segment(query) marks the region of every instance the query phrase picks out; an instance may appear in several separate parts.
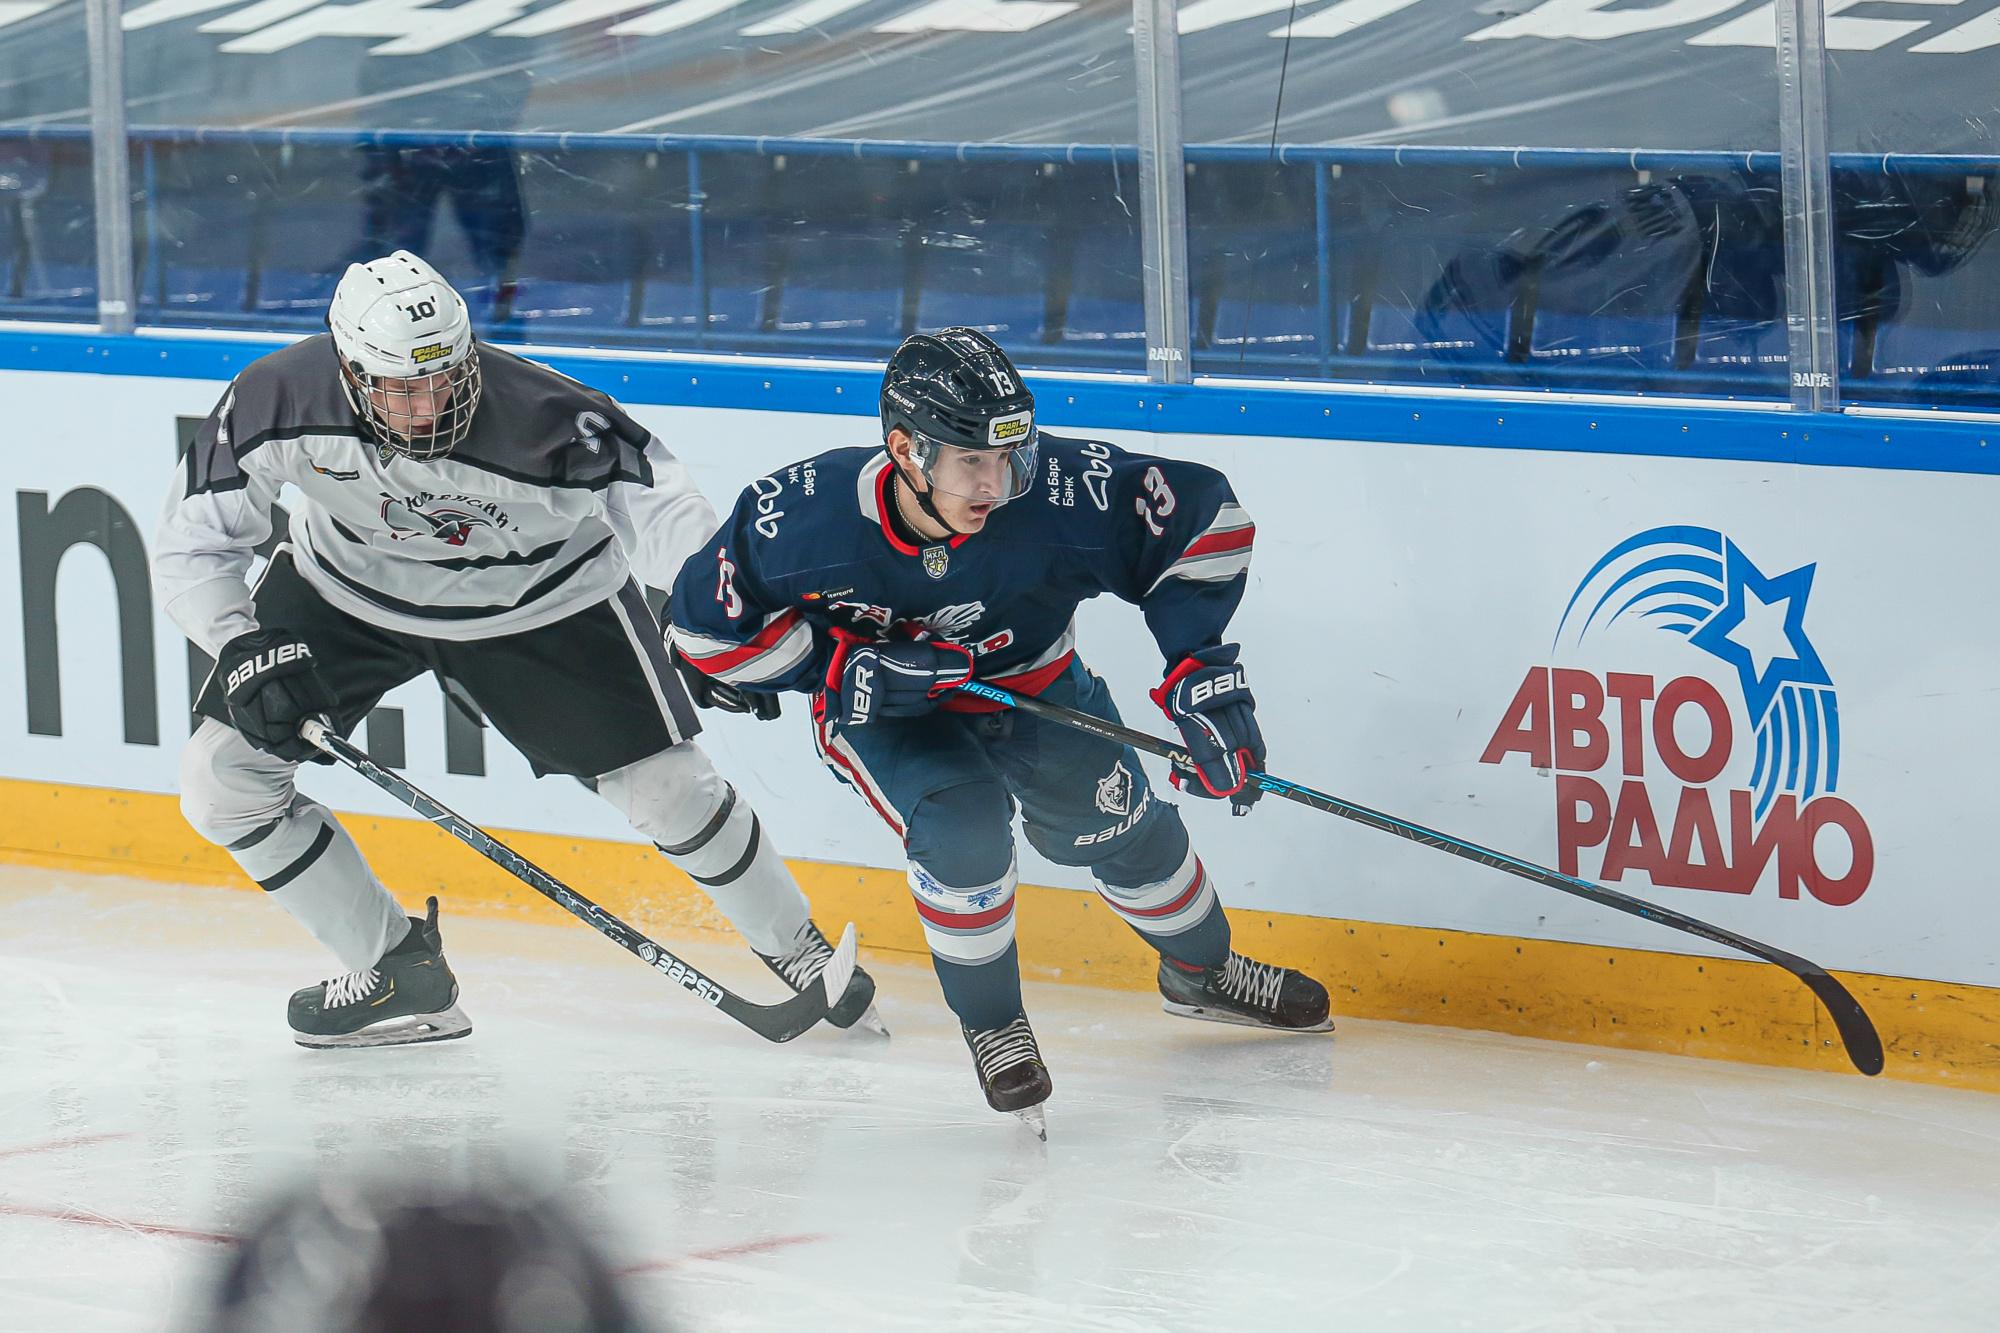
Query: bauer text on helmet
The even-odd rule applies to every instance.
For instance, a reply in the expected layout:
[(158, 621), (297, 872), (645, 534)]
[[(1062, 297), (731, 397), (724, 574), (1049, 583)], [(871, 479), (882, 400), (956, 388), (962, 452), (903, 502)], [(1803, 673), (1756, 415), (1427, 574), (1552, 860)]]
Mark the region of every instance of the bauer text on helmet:
[(406, 250), (384, 258), (350, 266), (335, 290), (328, 318), (340, 364), (342, 383), (352, 407), (384, 455), (394, 452), (419, 460), (445, 456), (468, 436), (481, 391), (478, 354), (465, 301), (432, 266)]

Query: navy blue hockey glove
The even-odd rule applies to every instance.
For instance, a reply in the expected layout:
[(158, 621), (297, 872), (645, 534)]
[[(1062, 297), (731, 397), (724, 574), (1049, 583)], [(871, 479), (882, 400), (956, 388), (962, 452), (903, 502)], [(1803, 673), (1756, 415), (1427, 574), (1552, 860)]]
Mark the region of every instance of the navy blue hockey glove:
[(299, 735), (300, 724), (311, 717), (329, 721), (336, 705), (332, 691), (318, 673), (309, 647), (294, 632), (267, 628), (240, 635), (223, 646), (217, 657), (216, 677), (222, 684), (232, 725), (255, 748), (289, 761), (331, 760)]
[(825, 680), (824, 717), (832, 728), (865, 725), (874, 718), (918, 716), (935, 710), (940, 698), (973, 677), (972, 653), (960, 645), (939, 641), (875, 643), (836, 632), (838, 643)]
[(1192, 654), (1174, 667), (1150, 696), (1177, 726), (1194, 767), (1192, 773), (1177, 766), (1169, 776), (1175, 787), (1197, 796), (1230, 799), (1235, 814), (1244, 814), (1262, 793), (1247, 775), (1252, 770), (1262, 770), (1267, 755), (1244, 670), (1237, 662), (1238, 646), (1230, 644)]
[(744, 689), (705, 674), (681, 653), (677, 647), (669, 642), (668, 655), (695, 705), (720, 711), (750, 715), (761, 721), (775, 720), (781, 716), (781, 701), (776, 693)]

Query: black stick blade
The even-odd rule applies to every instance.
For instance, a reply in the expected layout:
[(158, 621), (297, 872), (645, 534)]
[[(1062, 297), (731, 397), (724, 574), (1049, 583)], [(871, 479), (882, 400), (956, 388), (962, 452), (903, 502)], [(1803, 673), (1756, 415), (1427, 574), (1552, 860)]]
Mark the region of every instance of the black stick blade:
[(1871, 1076), (1880, 1074), (1885, 1066), (1884, 1049), (1878, 1032), (1862, 1006), (1840, 982), (1822, 969), (1816, 968), (1796, 973), (1818, 998), (1833, 1020), (1848, 1057), (1859, 1072)]

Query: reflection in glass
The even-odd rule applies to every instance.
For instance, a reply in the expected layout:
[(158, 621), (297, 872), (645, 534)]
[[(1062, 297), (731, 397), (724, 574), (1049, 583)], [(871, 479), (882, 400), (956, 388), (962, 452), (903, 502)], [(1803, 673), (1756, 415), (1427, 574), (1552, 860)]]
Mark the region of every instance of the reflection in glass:
[[(311, 329), (345, 264), (405, 246), (427, 256), (467, 294), (485, 336), (538, 342), (877, 358), (909, 331), (961, 323), (987, 330), (1027, 366), (1144, 370), (1129, 5), (857, 4), (768, 0), (601, 5), (343, 7), (133, 0), (125, 10), (137, 292), (142, 323)], [(1202, 0), (1182, 6), (1192, 344), (1199, 374), (1784, 397), (1788, 374), (1771, 23), (1756, 12), (1675, 19), (1676, 7), (1513, 3), (1279, 7), (1257, 0)], [(2000, 243), (1993, 242), (1996, 108), (1976, 18), (1881, 43), (1878, 18), (1840, 13), (1830, 20), (1838, 354), (1849, 399), (2000, 405)], [(96, 287), (82, 7), (64, 4), (0, 25), (0, 313), (89, 321)]]
[(1993, 239), (2000, 217), (1993, 193), (2000, 180), (1992, 163), (1972, 172), (1945, 162), (1903, 162), (1893, 172), (1878, 158), (1834, 174), (1836, 217), (1835, 286), (1845, 322), (1852, 313), (1857, 337), (1843, 340), (1843, 356), (1854, 367), (1843, 396), (1853, 400), (1986, 408), (2000, 407), (2000, 243)]
[[(430, 260), (465, 293), (484, 337), (536, 342), (878, 358), (910, 331), (961, 323), (989, 330), (1024, 364), (1144, 368), (1128, 14), (1121, 3), (914, 5), (894, 14), (859, 5), (756, 0), (611, 8), (562, 0), (523, 12), (508, 6), (279, 6), (191, 0), (135, 0), (126, 9), (142, 322), (313, 328), (344, 265), (406, 247)], [(33, 39), (0, 27), (0, 50), (36, 51)]]
[(89, 74), (84, 6), (14, 5), (1, 32), (0, 53), (0, 318), (96, 322), (98, 285), (92, 151), (89, 134)]

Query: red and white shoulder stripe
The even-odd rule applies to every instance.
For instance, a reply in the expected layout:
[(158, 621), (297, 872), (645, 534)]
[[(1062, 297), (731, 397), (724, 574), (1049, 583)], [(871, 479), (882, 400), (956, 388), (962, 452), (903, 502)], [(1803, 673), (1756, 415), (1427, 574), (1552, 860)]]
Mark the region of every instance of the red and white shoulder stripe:
[(1255, 524), (1241, 505), (1231, 502), (1222, 505), (1214, 519), (1147, 590), (1149, 594), (1170, 578), (1182, 578), (1197, 581), (1225, 581), (1245, 572), (1249, 566), (1255, 531)]
[(797, 608), (787, 608), (767, 617), (751, 638), (740, 642), (708, 638), (676, 625), (672, 628), (673, 641), (684, 656), (705, 674), (731, 683), (753, 684), (777, 678), (797, 667), (810, 656), (815, 646), (811, 627)]

